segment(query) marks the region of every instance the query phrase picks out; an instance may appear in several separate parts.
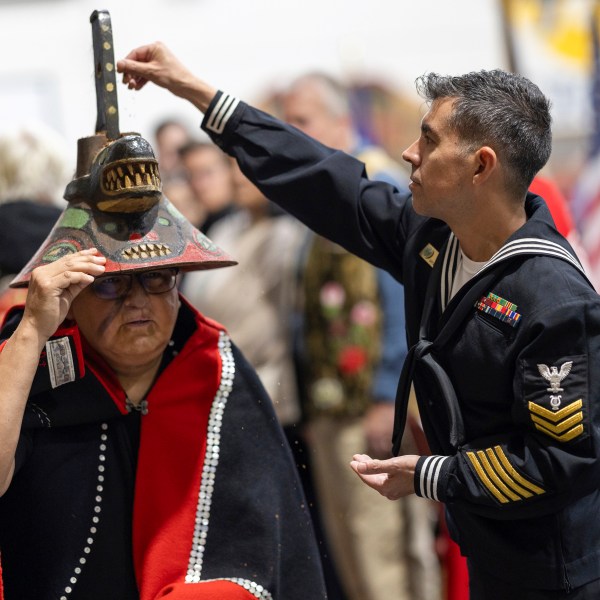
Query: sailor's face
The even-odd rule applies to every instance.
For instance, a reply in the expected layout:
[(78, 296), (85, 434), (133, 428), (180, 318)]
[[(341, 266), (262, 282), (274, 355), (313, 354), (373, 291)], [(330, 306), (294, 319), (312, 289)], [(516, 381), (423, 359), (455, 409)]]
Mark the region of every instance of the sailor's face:
[(447, 124), (453, 108), (453, 101), (448, 98), (434, 102), (422, 121), (420, 137), (408, 148), (403, 153), (403, 159), (411, 164), (412, 170), (409, 187), (413, 195), (413, 205), (416, 212), (425, 216), (437, 218), (447, 222), (453, 220), (462, 208), (467, 197), (471, 180), (470, 165), (464, 145), (456, 133)]

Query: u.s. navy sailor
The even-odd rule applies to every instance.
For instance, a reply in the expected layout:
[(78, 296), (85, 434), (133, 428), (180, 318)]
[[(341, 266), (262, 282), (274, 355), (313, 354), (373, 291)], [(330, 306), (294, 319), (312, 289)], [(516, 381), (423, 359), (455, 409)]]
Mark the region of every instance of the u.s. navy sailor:
[(499, 71), (484, 71), (457, 77), (425, 76), (419, 80), (420, 91), (430, 104), (418, 140), (403, 153), (412, 167), (411, 194), (401, 195), (392, 186), (367, 180), (362, 162), (327, 148), (278, 121), (197, 79), (160, 43), (133, 50), (118, 66), (130, 88), (140, 89), (149, 80), (194, 103), (205, 115), (202, 126), (219, 146), (237, 159), (244, 172), (273, 200), (320, 233), (389, 272), (405, 285), (409, 354), (400, 380), (394, 446), (397, 452), (404, 423), (408, 392), (413, 381), (431, 456), (398, 456), (386, 461), (375, 461), (357, 454), (351, 465), (364, 481), (391, 499), (412, 493), (446, 503), (452, 533), (469, 561), (471, 598), (600, 598), (600, 506), (598, 446), (600, 441), (600, 372), (593, 359), (600, 353), (600, 302), (567, 241), (557, 232), (544, 200), (526, 192), (534, 176), (548, 160), (551, 148), (549, 103), (537, 87), (526, 79)]

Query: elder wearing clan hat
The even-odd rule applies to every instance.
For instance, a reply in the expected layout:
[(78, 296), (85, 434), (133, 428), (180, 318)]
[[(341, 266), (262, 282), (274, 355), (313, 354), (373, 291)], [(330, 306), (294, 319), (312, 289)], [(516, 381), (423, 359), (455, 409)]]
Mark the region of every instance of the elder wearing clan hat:
[(94, 28), (99, 117), (95, 135), (79, 141), (77, 174), (64, 193), (68, 205), (42, 246), (13, 282), (13, 286), (29, 286), (26, 304), (10, 311), (2, 329), (0, 349), (0, 545), (2, 568), (0, 598), (42, 600), (152, 600), (165, 597), (174, 600), (293, 600), (325, 598), (321, 565), (306, 504), (293, 460), (270, 401), (256, 375), (221, 325), (199, 314), (177, 291), (178, 272), (232, 266), (235, 262), (181, 216), (161, 192), (160, 169), (149, 143), (137, 134), (118, 133), (110, 20), (106, 12), (94, 12), (91, 19)]

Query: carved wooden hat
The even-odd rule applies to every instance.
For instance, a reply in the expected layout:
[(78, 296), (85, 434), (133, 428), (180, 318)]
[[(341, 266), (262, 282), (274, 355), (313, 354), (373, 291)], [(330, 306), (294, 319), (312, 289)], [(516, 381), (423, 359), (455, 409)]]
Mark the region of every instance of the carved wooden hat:
[[(35, 255), (11, 283), (12, 287), (27, 286), (32, 270), (68, 254), (94, 247), (107, 259), (105, 273), (138, 271), (170, 266), (175, 266), (183, 270), (196, 270), (230, 266), (237, 263), (191, 224), (162, 193), (158, 165), (148, 141), (136, 134), (129, 134), (104, 144), (94, 157), (89, 173), (76, 178), (67, 185), (65, 195), (68, 205)], [(88, 143), (89, 138), (84, 138), (81, 142)]]
[(78, 140), (77, 172), (74, 179), (67, 185), (64, 196), (69, 204), (35, 255), (11, 283), (11, 287), (25, 287), (33, 269), (74, 252), (94, 247), (107, 259), (105, 273), (140, 271), (172, 266), (185, 270), (199, 270), (236, 265), (235, 261), (192, 225), (163, 194), (158, 164), (150, 144), (137, 133), (120, 134), (118, 129), (116, 91), (110, 20), (107, 11), (95, 11), (90, 18), (94, 34), (94, 50), (96, 62), (98, 113), (96, 135)]

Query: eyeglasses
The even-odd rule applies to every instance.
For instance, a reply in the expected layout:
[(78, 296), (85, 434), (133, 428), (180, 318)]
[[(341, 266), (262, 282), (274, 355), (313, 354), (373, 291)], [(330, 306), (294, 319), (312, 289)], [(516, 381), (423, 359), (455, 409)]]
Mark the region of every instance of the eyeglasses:
[(138, 281), (147, 294), (162, 294), (174, 289), (178, 272), (177, 267), (143, 272), (119, 275), (111, 275), (100, 277), (94, 280), (91, 285), (91, 289), (98, 298), (109, 300), (119, 299), (128, 295), (132, 287), (134, 278)]

